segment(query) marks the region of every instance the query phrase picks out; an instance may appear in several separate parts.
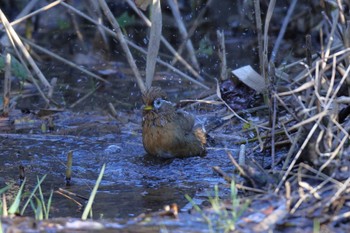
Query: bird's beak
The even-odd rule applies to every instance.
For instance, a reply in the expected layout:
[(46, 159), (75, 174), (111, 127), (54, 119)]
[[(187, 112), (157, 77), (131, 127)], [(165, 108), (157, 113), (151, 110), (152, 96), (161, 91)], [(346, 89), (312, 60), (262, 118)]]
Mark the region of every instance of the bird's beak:
[(149, 111), (153, 109), (154, 108), (150, 105), (145, 105), (144, 109), (145, 111)]

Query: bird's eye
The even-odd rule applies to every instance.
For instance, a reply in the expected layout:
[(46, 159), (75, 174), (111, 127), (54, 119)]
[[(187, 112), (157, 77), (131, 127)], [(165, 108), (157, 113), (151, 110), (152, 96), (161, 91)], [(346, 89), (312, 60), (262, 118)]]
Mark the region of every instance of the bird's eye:
[(163, 102), (163, 100), (158, 98), (159, 99), (154, 100), (154, 103), (153, 104), (155, 109), (159, 109), (161, 106)]

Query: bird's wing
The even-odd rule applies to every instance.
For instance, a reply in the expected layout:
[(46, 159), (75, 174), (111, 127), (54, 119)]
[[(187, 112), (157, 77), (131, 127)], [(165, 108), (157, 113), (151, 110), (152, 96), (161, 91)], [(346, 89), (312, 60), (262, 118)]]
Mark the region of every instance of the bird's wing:
[(188, 131), (192, 131), (195, 121), (195, 120), (193, 115), (188, 113), (184, 111), (178, 110), (176, 116), (176, 120), (183, 130)]

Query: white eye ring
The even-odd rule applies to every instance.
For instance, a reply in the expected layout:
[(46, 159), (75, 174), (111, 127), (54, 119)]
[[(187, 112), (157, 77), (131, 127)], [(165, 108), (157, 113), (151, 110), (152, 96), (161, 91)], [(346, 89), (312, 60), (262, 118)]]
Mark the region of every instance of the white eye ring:
[(163, 99), (158, 98), (154, 100), (153, 105), (155, 109), (159, 109), (162, 105), (164, 101)]

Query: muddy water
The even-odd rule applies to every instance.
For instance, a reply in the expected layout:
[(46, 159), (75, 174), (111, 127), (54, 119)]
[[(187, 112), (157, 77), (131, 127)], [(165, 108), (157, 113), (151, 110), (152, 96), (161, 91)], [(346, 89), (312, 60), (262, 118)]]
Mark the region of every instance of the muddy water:
[[(207, 156), (203, 158), (197, 157), (182, 159), (165, 160), (157, 159), (145, 155), (141, 140), (141, 125), (134, 123), (121, 124), (106, 117), (88, 115), (90, 121), (96, 121), (93, 127), (89, 126), (83, 136), (78, 133), (67, 135), (59, 135), (63, 132), (68, 133), (67, 129), (48, 134), (36, 132), (20, 134), (1, 134), (0, 161), (1, 188), (10, 183), (18, 184), (18, 169), (20, 165), (24, 166), (27, 179), (26, 191), (30, 191), (36, 183), (37, 176), (47, 175), (42, 187), (47, 197), (51, 189), (55, 191), (59, 188), (63, 188), (80, 195), (88, 197), (94, 185), (102, 165), (106, 163), (106, 170), (93, 207), (93, 217), (97, 219), (133, 217), (145, 212), (161, 210), (165, 204), (177, 203), (181, 209), (188, 203), (183, 195), (187, 194), (199, 201), (204, 200), (210, 190), (214, 185), (224, 180), (212, 172), (212, 166), (220, 166), (229, 173), (233, 168), (229, 162), (224, 149), (216, 148), (209, 148)], [(52, 217), (81, 217), (82, 211), (78, 205), (60, 195), (55, 192), (50, 215)], [(65, 186), (66, 153), (73, 150), (72, 184), (69, 188)], [(77, 119), (76, 115), (70, 116), (60, 113), (60, 120), (58, 120), (57, 125), (61, 122), (67, 123), (63, 118)], [(101, 133), (100, 128), (109, 128), (110, 132)], [(78, 201), (84, 204), (84, 200), (77, 198)], [(237, 152), (233, 149), (234, 155)]]

